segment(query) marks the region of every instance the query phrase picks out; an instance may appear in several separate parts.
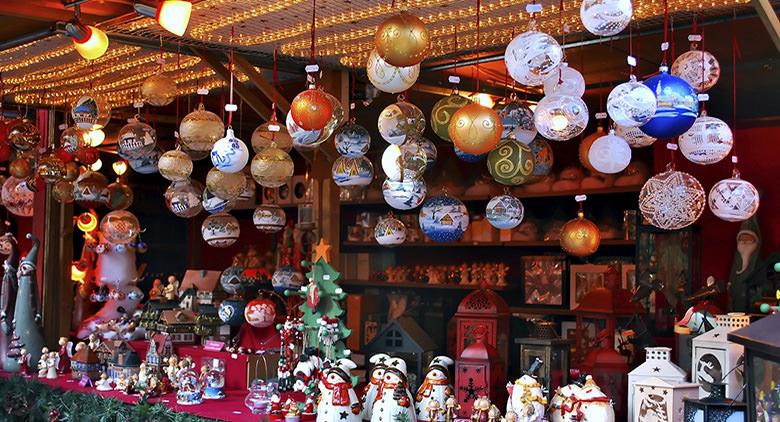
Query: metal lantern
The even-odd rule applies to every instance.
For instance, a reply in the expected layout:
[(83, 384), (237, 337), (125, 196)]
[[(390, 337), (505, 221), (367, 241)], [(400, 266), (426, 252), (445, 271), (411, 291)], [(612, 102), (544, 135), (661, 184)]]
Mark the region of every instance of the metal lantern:
[(734, 422), (741, 422), (746, 420), (746, 404), (726, 398), (726, 385), (722, 383), (717, 383), (712, 386), (710, 395), (706, 397), (698, 399), (684, 399), (684, 422), (696, 422), (700, 421), (707, 422), (713, 421)]
[(543, 363), (542, 370), (537, 379), (548, 393), (549, 400), (554, 392), (554, 387), (568, 384), (569, 365), (571, 344), (572, 340), (559, 338), (555, 328), (555, 323), (548, 321), (536, 321), (531, 333), (531, 337), (519, 339), (520, 349), (520, 370), (526, 372), (538, 357)]
[(711, 394), (714, 387), (718, 382), (726, 385), (725, 397), (735, 399), (741, 394), (744, 383), (744, 372), (742, 366), (744, 349), (742, 345), (730, 342), (727, 338), (728, 333), (737, 329), (748, 326), (750, 322), (750, 317), (743, 313), (734, 313), (717, 316), (715, 328), (694, 338), (692, 342), (692, 360), (691, 377), (692, 381), (700, 384), (700, 396)]
[(456, 343), (454, 349), (448, 351), (450, 355), (460, 356), (467, 347), (477, 341), (478, 330), (484, 330), (485, 342), (489, 345), (495, 347), (503, 361), (508, 361), (509, 313), (509, 307), (502, 297), (493, 290), (485, 289), (478, 289), (467, 295), (460, 303), (453, 319), (456, 332), (455, 337), (450, 333), (450, 337), (456, 338)]
[(646, 361), (628, 374), (628, 420), (634, 420), (634, 415), (640, 409), (634, 405), (635, 401), (635, 385), (647, 382), (651, 378), (670, 385), (685, 383), (687, 374), (682, 368), (671, 362), (671, 348), (665, 347), (649, 347), (645, 349), (646, 353)]
[[(629, 416), (629, 421), (682, 421), (684, 408), (683, 399), (698, 397), (698, 384), (669, 382), (656, 377), (651, 377), (636, 383), (633, 389), (629, 390), (630, 397), (629, 408), (633, 408), (635, 417)], [(702, 421), (709, 421), (708, 418)]]
[(481, 396), (488, 396), (493, 403), (504, 403), (506, 390), (504, 386), (505, 380), (505, 371), (504, 360), (500, 356), (496, 349), (486, 342), (484, 325), (478, 332), (477, 340), (464, 349), (455, 363), (455, 394), (457, 401), (461, 406), (459, 413), (462, 416), (470, 415), (475, 399)]

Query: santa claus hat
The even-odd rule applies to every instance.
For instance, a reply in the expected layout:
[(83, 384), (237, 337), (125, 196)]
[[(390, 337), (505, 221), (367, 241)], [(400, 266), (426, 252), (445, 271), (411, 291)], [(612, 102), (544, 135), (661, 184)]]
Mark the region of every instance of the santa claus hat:
[(341, 377), (344, 381), (349, 382), (351, 381), (350, 371), (358, 366), (354, 362), (348, 359), (339, 359), (333, 366), (328, 369), (328, 373), (334, 373)]
[(448, 373), (448, 367), (454, 364), (454, 361), (450, 357), (446, 356), (438, 356), (433, 358), (429, 364), (429, 370), (438, 369), (445, 373)]
[(386, 362), (392, 358), (388, 355), (383, 353), (373, 354), (369, 359), (369, 362), (372, 363), (374, 368), (383, 368), (387, 367)]
[(390, 372), (395, 374), (400, 377), (403, 381), (407, 381), (407, 367), (406, 362), (402, 359), (396, 357), (386, 361), (387, 369), (386, 367), (386, 372)]

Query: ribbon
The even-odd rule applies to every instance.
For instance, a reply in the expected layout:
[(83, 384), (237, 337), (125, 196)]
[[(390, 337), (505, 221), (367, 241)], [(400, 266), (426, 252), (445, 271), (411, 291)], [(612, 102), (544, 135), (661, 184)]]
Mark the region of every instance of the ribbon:
[(736, 15), (734, 11), (734, 17), (732, 23), (732, 97), (733, 102), (732, 107), (732, 128), (733, 136), (732, 159), (734, 167), (733, 172), (738, 175), (737, 164), (737, 145), (736, 141), (737, 129), (737, 58), (741, 56), (741, 54), (737, 38), (735, 25), (736, 19)]
[(315, 63), (315, 50), (316, 28), (316, 0), (312, 0), (312, 10), (311, 31), (311, 35), (310, 58), (310, 63), (313, 64)]
[[(664, 43), (667, 43), (669, 39), (669, 21), (668, 4), (668, 0), (663, 0), (664, 15), (664, 19), (663, 23), (664, 27)], [(664, 49), (663, 53), (662, 66), (667, 66), (667, 55), (668, 49)]]
[(577, 419), (581, 421), (585, 416), (581, 410), (582, 405), (586, 403), (608, 403), (610, 402), (609, 398), (605, 397), (596, 397), (585, 400), (579, 400), (576, 396), (572, 394), (567, 402), (571, 404), (569, 406), (565, 400), (561, 405), (561, 409), (563, 413), (568, 413), (575, 412)]
[(480, 28), (481, 6), (481, 0), (476, 0), (476, 8), (477, 6), (476, 15), (476, 48), (477, 52), (476, 69), (476, 92), (480, 92), (480, 55), (479, 51), (480, 47)]

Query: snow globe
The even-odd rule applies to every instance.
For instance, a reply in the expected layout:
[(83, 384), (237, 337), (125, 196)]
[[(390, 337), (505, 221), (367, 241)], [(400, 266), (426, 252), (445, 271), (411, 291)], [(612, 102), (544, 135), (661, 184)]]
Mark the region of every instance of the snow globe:
[(203, 393), (203, 398), (208, 399), (221, 399), (225, 397), (224, 389), (225, 381), (225, 364), (223, 360), (217, 358), (213, 358), (204, 378)]
[(201, 388), (198, 377), (198, 375), (193, 369), (187, 369), (177, 378), (178, 390), (176, 394), (177, 403), (181, 405), (194, 405), (201, 404), (203, 400), (200, 388)]

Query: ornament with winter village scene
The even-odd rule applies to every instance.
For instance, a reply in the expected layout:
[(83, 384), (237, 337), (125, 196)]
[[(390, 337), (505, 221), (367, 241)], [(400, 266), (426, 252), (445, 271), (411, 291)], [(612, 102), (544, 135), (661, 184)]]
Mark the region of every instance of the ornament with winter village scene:
[(547, 403), (546, 395), (534, 374), (542, 366), (542, 361), (538, 358), (536, 358), (526, 373), (512, 384), (507, 384), (507, 390), (509, 394), (507, 402), (507, 413), (514, 412), (517, 417), (517, 422), (541, 422), (544, 416)]
[[(430, 408), (431, 402), (436, 402), (441, 410), (447, 397), (453, 394), (453, 390), (449, 378), (449, 367), (454, 364), (454, 360), (446, 356), (437, 356), (430, 361), (429, 370), (417, 391), (416, 398), (417, 419), (423, 421), (444, 421), (445, 417), (443, 413)], [(429, 415), (432, 409), (438, 416), (434, 419), (430, 419)]]
[(666, 381), (655, 377), (651, 377), (635, 383), (633, 391), (633, 402), (629, 402), (629, 406), (634, 408), (634, 418), (629, 420), (640, 422), (660, 422), (683, 421), (684, 407), (683, 398), (697, 398), (699, 385), (685, 382), (679, 383)]
[(356, 368), (356, 364), (348, 359), (339, 359), (334, 365), (324, 370), (319, 383), (320, 397), (317, 409), (317, 422), (361, 422), (361, 404), (353, 388), (351, 374), (351, 370)]
[(681, 368), (671, 361), (671, 349), (667, 347), (649, 347), (645, 349), (646, 353), (646, 361), (640, 365), (628, 374), (628, 416), (629, 420), (634, 420), (635, 411), (639, 409), (634, 407), (636, 390), (634, 386), (651, 378), (670, 384), (680, 384), (685, 382), (687, 375), (686, 371)]
[(427, 193), (427, 186), (423, 179), (399, 181), (398, 182), (386, 179), (382, 186), (384, 200), (387, 204), (396, 209), (403, 210), (408, 210), (418, 207), (424, 200)]
[(712, 393), (714, 385), (721, 382), (726, 384), (726, 398), (735, 399), (741, 395), (745, 381), (743, 360), (744, 356), (744, 346), (727, 341), (728, 332), (750, 325), (750, 316), (743, 313), (734, 312), (723, 315), (717, 315), (716, 326), (715, 328), (694, 338), (692, 342), (692, 359), (691, 378), (693, 382), (700, 384), (699, 396), (704, 397)]
[(524, 215), (524, 208), (522, 202), (517, 198), (511, 195), (506, 194), (492, 197), (486, 207), (486, 218), (493, 227), (500, 229), (512, 229), (516, 227), (522, 222)]
[(464, 204), (456, 198), (450, 197), (445, 194), (427, 199), (419, 214), (419, 220), (420, 226), (424, 233), (434, 242), (453, 242), (459, 240), (468, 227), (469, 223), (469, 214)]
[(364, 388), (362, 416), (362, 420), (366, 421), (371, 420), (373, 405), (377, 397), (381, 384), (382, 386), (385, 371), (387, 364), (391, 359), (389, 355), (382, 353), (372, 355), (369, 359), (369, 363), (372, 365), (368, 382)]
[(369, 150), (371, 142), (370, 135), (366, 128), (353, 122), (348, 122), (339, 129), (334, 136), (334, 140), (337, 152), (342, 155), (352, 158), (360, 157), (366, 154)]
[(380, 217), (374, 231), (375, 238), (378, 244), (385, 246), (395, 246), (401, 244), (405, 241), (407, 234), (407, 230), (403, 222), (395, 217), (391, 213), (384, 217)]
[(387, 367), (375, 401), (372, 409), (370, 422), (416, 422), (416, 418), (413, 397), (409, 390), (409, 386), (407, 378), (407, 366), (405, 361), (400, 358), (391, 358), (387, 363)]

